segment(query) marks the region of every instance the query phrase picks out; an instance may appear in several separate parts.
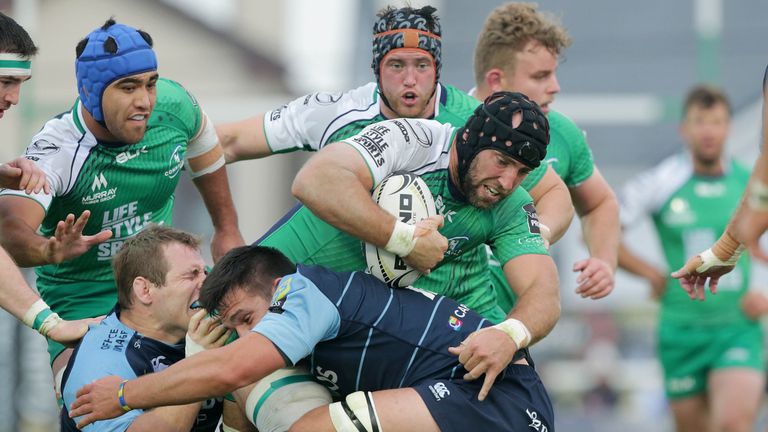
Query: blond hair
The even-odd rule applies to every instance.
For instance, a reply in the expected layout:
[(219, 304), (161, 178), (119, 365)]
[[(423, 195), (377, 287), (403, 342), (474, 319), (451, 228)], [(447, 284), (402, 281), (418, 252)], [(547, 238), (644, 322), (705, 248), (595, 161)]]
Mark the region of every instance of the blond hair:
[(494, 9), (486, 19), (475, 48), (474, 63), (475, 80), (478, 85), (483, 81), (485, 73), (492, 68), (499, 68), (503, 70), (514, 69), (516, 60), (516, 53), (521, 52), (530, 41), (536, 41), (546, 48), (555, 55), (559, 55), (561, 51), (570, 45), (571, 39), (557, 17), (550, 13), (538, 11), (536, 3), (508, 3)]

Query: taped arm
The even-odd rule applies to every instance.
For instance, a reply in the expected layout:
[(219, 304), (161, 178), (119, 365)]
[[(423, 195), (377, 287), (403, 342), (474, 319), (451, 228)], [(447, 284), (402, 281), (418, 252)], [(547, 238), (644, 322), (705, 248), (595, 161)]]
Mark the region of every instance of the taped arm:
[(539, 182), (528, 191), (533, 199), (540, 222), (549, 228), (550, 232), (548, 238), (542, 231), (542, 235), (549, 244), (552, 244), (559, 240), (566, 232), (572, 220), (574, 214), (574, 210), (568, 189), (562, 180), (550, 166)]

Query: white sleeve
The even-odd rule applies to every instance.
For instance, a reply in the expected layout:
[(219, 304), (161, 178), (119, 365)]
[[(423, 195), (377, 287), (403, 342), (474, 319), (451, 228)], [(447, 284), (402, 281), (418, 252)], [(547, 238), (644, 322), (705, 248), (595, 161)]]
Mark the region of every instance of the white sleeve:
[(8, 189), (0, 189), (0, 196), (22, 196), (31, 198), (40, 204), (43, 208), (47, 212), (54, 196), (63, 195), (70, 180), (72, 169), (72, 160), (75, 156), (69, 147), (63, 147), (54, 137), (46, 134), (45, 130), (32, 138), (32, 143), (26, 148), (24, 156), (35, 163), (46, 174), (46, 178), (51, 190), (51, 194), (39, 193), (27, 194), (23, 191)]
[(660, 209), (674, 192), (680, 188), (690, 177), (692, 173), (692, 167), (686, 154), (679, 154), (666, 159), (656, 167), (641, 174), (632, 179), (624, 185), (619, 196), (620, 206), (620, 218), (622, 226), (628, 227), (636, 223), (644, 217), (651, 215)]
[(455, 129), (451, 126), (431, 120), (413, 119), (395, 119), (372, 124), (368, 126), (358, 134), (342, 141), (356, 148), (365, 161), (373, 177), (374, 187), (391, 174), (397, 172), (414, 172), (418, 174), (420, 169), (433, 165), (439, 160), (442, 152), (448, 149)]
[(330, 137), (328, 131), (329, 126), (344, 110), (346, 100), (342, 100), (343, 94), (336, 94), (320, 92), (300, 97), (275, 110), (265, 113), (264, 122), (264, 131), (268, 145), (273, 153), (285, 152), (299, 150), (307, 150), (318, 151)]

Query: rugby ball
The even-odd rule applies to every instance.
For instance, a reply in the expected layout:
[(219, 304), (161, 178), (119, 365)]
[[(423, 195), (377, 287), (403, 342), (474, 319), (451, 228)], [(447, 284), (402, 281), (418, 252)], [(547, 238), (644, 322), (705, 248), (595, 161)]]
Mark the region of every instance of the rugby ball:
[[(436, 211), (434, 199), (427, 185), (419, 176), (408, 173), (395, 173), (383, 180), (373, 191), (372, 198), (383, 209), (405, 223), (414, 224), (422, 219), (435, 215)], [(366, 242), (365, 247), (365, 255), (368, 272), (392, 287), (405, 287), (411, 285), (417, 280), (421, 273), (407, 265), (401, 257)]]

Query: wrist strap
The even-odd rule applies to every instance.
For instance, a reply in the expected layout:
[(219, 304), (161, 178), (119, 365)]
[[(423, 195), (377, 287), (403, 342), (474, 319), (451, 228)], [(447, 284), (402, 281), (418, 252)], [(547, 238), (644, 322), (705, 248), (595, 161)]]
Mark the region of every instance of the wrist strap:
[[(38, 322), (38, 316), (42, 313), (47, 311), (46, 318), (51, 312), (49, 306), (41, 299), (39, 299), (33, 303), (25, 313), (22, 320), (28, 327), (38, 330), (39, 327), (45, 318), (46, 317), (42, 317)], [(37, 321), (37, 327), (35, 325)]]
[(749, 187), (747, 199), (748, 207), (754, 210), (761, 211), (768, 211), (768, 184), (756, 178)]
[(531, 342), (532, 336), (530, 332), (527, 328), (524, 323), (514, 318), (510, 318), (501, 323), (494, 326), (493, 327), (507, 334), (513, 341), (516, 345), (518, 349), (523, 349)]
[(133, 409), (127, 405), (125, 401), (124, 394), (124, 387), (128, 380), (123, 380), (120, 384), (118, 390), (118, 399), (121, 410), (122, 408), (125, 412), (129, 412)]
[(414, 238), (415, 230), (415, 225), (410, 225), (400, 221), (396, 221), (396, 222), (389, 240), (384, 248), (385, 250), (401, 257), (408, 256), (415, 246), (416, 242), (416, 238)]

